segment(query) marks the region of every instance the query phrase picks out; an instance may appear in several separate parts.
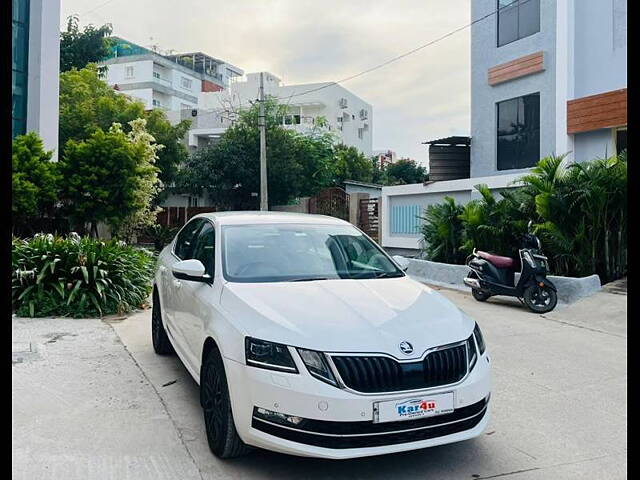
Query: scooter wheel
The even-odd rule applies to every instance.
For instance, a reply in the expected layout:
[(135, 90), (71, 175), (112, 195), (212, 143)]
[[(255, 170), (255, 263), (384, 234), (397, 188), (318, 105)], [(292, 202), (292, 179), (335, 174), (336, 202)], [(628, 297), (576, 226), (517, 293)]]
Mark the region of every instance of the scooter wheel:
[(526, 288), (523, 295), (524, 302), (530, 310), (536, 313), (545, 313), (549, 312), (555, 308), (557, 304), (557, 293), (552, 289), (546, 285), (542, 287), (537, 285), (533, 285)]
[(474, 298), (478, 301), (483, 302), (487, 300), (487, 299), (491, 297), (491, 294), (475, 289), (472, 289), (472, 294)]

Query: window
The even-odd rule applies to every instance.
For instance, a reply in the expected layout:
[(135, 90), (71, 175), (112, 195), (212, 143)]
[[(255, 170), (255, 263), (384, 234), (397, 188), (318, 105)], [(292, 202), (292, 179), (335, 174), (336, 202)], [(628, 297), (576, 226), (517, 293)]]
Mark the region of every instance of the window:
[(161, 77), (159, 73), (157, 72), (153, 72), (153, 77), (157, 79), (160, 79)]
[(615, 138), (616, 154), (619, 155), (623, 152), (627, 150), (627, 127), (615, 130)]
[(183, 110), (192, 109), (193, 107), (191, 105), (182, 103), (180, 105), (180, 109)]
[(127, 66), (125, 69), (125, 77), (128, 78), (133, 78), (134, 76), (134, 67), (132, 66)]
[(188, 206), (191, 207), (197, 207), (198, 205), (198, 197), (193, 196), (189, 196), (188, 199)]
[(191, 90), (192, 86), (192, 80), (185, 77), (181, 77), (181, 87), (186, 89)]
[(181, 230), (176, 239), (174, 250), (175, 255), (182, 260), (185, 260), (193, 258), (195, 240), (196, 240), (199, 231), (206, 220), (202, 218), (197, 218), (192, 220)]
[(498, 28), (498, 47), (502, 46), (517, 40), (524, 38), (540, 31), (540, 0), (497, 0), (497, 4), (498, 12), (497, 16)]
[(26, 133), (27, 99), (28, 48), (29, 36), (29, 1), (25, 0), (19, 1), (13, 0), (12, 4), (13, 8), (12, 27), (12, 137)]
[(160, 107), (162, 106), (160, 101), (156, 99), (153, 99), (152, 102), (153, 106), (156, 107)]
[(539, 159), (540, 145), (540, 96), (538, 92), (528, 95), (497, 103), (497, 170), (505, 170), (527, 168), (536, 164)]
[(214, 256), (215, 232), (213, 225), (206, 220), (198, 235), (196, 245), (194, 251), (193, 258), (199, 260), (205, 267), (205, 273), (213, 278), (215, 260)]
[(266, 224), (262, 225), (227, 225), (222, 227), (222, 263), (224, 276), (229, 281), (250, 283), (288, 281), (310, 279), (342, 279), (399, 277), (404, 276), (382, 250), (353, 226), (346, 225), (278, 224)]

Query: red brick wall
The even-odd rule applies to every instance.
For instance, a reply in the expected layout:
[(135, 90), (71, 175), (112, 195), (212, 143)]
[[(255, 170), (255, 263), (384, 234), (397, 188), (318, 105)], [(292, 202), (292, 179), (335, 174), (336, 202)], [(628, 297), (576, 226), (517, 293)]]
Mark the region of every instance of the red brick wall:
[(224, 89), (220, 86), (214, 83), (207, 80), (202, 80), (202, 87), (201, 91), (204, 92), (214, 92), (223, 90)]

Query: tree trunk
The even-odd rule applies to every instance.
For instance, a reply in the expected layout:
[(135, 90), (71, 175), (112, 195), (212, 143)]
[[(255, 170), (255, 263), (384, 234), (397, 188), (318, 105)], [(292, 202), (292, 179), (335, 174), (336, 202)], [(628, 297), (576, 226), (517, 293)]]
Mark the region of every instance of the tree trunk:
[(93, 221), (91, 223), (90, 232), (90, 236), (93, 238), (97, 239), (98, 237), (98, 235), (97, 222)]

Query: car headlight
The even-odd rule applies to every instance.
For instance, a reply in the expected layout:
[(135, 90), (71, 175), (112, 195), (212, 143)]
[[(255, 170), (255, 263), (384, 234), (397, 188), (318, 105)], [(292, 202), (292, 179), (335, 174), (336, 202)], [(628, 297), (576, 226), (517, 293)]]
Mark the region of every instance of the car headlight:
[(337, 386), (337, 382), (329, 366), (324, 354), (320, 352), (298, 348), (297, 350), (306, 367), (310, 374), (320, 380), (335, 386)]
[(477, 323), (476, 322), (474, 329), (474, 333), (478, 347), (481, 356), (482, 355), (483, 355), (485, 351), (486, 347), (484, 341), (483, 336), (479, 327)]
[(245, 344), (246, 364), (255, 367), (294, 373), (298, 373), (298, 370), (286, 345), (261, 340), (250, 337), (245, 337)]
[(477, 351), (474, 340), (474, 335), (473, 332), (466, 342), (467, 350), (468, 370), (471, 371), (475, 365), (477, 361), (478, 356)]

